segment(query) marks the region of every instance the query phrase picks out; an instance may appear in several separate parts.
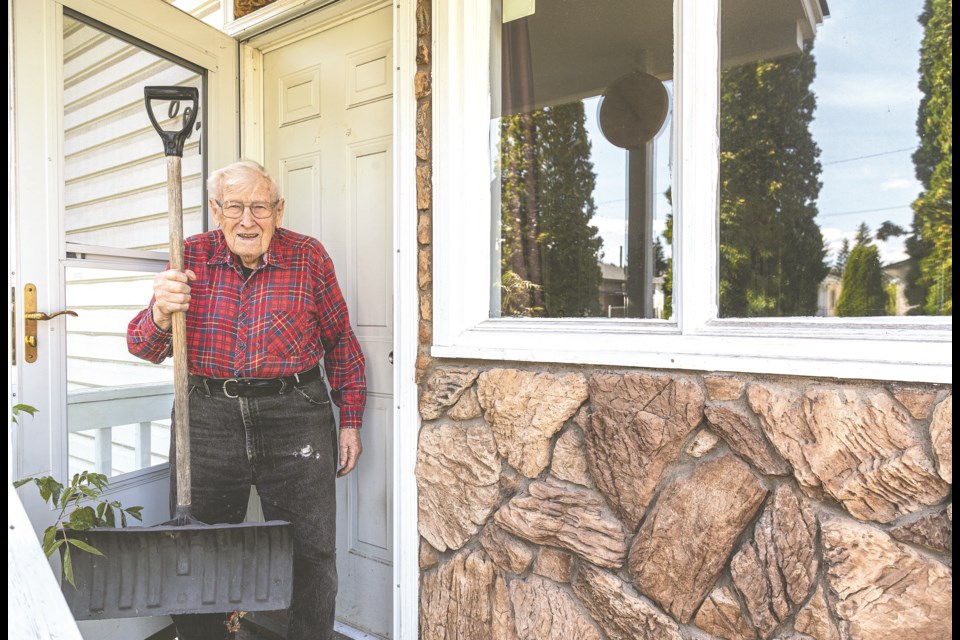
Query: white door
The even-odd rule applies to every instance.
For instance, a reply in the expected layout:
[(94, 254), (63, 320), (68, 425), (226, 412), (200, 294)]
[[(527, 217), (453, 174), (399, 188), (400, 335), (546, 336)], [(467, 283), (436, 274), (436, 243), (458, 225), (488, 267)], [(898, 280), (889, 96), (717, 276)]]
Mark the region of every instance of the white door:
[[(186, 234), (204, 230), (204, 166), (222, 166), (237, 156), (237, 43), (231, 38), (160, 0), (13, 0), (13, 39), (16, 54), (11, 83), (14, 118), (11, 234), (16, 255), (10, 261), (16, 301), (15, 401), (39, 408), (36, 418), (22, 417), (13, 437), (13, 476), (51, 474), (62, 482), (79, 470), (101, 471), (110, 476), (110, 497), (127, 506), (143, 505), (145, 525), (168, 520), (168, 469), (165, 463), (172, 380), (169, 364), (157, 367), (128, 355), (124, 335), (127, 322), (150, 300), (152, 277), (167, 261), (167, 186), (162, 141), (148, 121), (143, 101), (144, 85), (197, 86), (201, 91), (200, 118), (202, 128), (188, 139), (183, 156), (182, 183)], [(24, 343), (23, 296), (28, 284), (37, 294), (36, 310), (50, 314), (72, 307), (79, 315), (37, 322), (36, 353), (28, 358)], [(56, 515), (40, 501), (32, 485), (19, 490), (32, 522), (41, 531)], [(92, 636), (112, 637), (106, 630)]]
[(364, 451), (356, 471), (338, 481), (338, 620), (353, 628), (387, 639), (392, 633), (392, 510), (390, 501), (392, 476), (393, 303), (392, 242), (392, 17), (389, 5), (265, 53), (263, 58), (264, 146), (266, 167), (278, 177), (286, 202), (284, 227), (319, 238), (331, 255), (367, 365), (368, 398), (362, 434)]

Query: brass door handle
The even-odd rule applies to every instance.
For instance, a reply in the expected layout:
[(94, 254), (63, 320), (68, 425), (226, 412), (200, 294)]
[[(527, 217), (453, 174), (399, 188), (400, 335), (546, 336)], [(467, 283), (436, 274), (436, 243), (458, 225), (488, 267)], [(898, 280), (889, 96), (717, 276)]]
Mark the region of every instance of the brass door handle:
[(36, 363), (38, 342), (37, 337), (37, 322), (51, 320), (60, 315), (70, 315), (76, 317), (78, 312), (70, 310), (63, 310), (48, 314), (36, 310), (37, 294), (36, 285), (29, 283), (24, 286), (24, 300), (23, 304), (24, 310), (24, 358), (27, 363)]
[(41, 312), (24, 313), (24, 318), (28, 320), (41, 320), (43, 321), (50, 320), (60, 315), (70, 315), (76, 317), (78, 316), (77, 312), (70, 310), (63, 310), (54, 313), (51, 315)]

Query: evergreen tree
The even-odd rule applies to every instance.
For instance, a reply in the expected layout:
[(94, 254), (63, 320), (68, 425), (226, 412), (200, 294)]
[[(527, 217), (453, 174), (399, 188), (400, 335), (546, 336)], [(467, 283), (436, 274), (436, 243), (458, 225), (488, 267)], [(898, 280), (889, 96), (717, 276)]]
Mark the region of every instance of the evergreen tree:
[(831, 270), (832, 274), (838, 277), (842, 277), (846, 263), (849, 258), (850, 250), (850, 243), (848, 238), (844, 238), (840, 249), (836, 257), (833, 268)]
[[(672, 317), (673, 262), (673, 257), (668, 258), (665, 271), (663, 287), (664, 291), (664, 301), (663, 318), (668, 319)], [(667, 215), (665, 228), (663, 235), (669, 246), (673, 247), (673, 214), (671, 210)], [(666, 193), (667, 199), (672, 203), (672, 195), (669, 188)]]
[(537, 237), (536, 197), (538, 168), (535, 155), (536, 141), (532, 114), (521, 113), (501, 120), (501, 314), (508, 316), (522, 316), (543, 315), (543, 304)]
[(869, 230), (865, 224), (861, 224), (857, 236), (857, 241), (848, 258), (843, 274), (842, 287), (836, 310), (837, 316), (879, 316), (888, 314), (888, 293), (885, 287), (884, 276), (877, 247), (873, 244)]
[(908, 277), (907, 296), (909, 302), (916, 307), (915, 312), (940, 315), (952, 315), (952, 0), (927, 0), (919, 21), (925, 28), (921, 46), (919, 87), (923, 95), (919, 108), (917, 128), (921, 143), (913, 157), (916, 175), (925, 188), (912, 205), (914, 213), (911, 236), (907, 239), (906, 247), (911, 259), (911, 270)]
[(802, 54), (747, 64), (724, 71), (721, 78), (720, 151), (720, 314), (725, 317), (813, 315), (816, 311), (818, 286), (829, 271), (823, 238), (816, 221), (816, 200), (821, 189), (819, 151), (809, 130), (816, 104), (810, 87), (815, 75), (815, 61), (809, 46)]
[(589, 224), (597, 211), (593, 196), (597, 178), (590, 157), (590, 144), (585, 125), (585, 110), (581, 100), (543, 109), (535, 118), (538, 140), (537, 150), (539, 171), (537, 199), (544, 300), (547, 317), (594, 317), (600, 315), (600, 289), (602, 274), (599, 262), (602, 241), (595, 226)]
[(578, 101), (503, 118), (501, 142), (501, 310), (504, 315), (527, 315), (553, 317), (600, 316), (600, 288), (602, 277), (599, 261), (602, 240), (590, 222), (597, 210), (593, 197), (596, 177), (590, 157), (590, 143), (587, 135), (583, 102)]

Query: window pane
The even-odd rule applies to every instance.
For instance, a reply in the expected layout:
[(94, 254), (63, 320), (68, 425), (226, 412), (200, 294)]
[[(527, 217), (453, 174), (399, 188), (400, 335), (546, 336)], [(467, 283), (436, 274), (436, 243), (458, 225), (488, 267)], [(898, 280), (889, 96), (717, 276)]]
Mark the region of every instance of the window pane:
[(723, 1), (721, 15), (720, 198), (720, 313), (722, 317), (952, 315), (952, 95), (951, 16), (948, 4), (918, 0), (884, 3), (856, 0), (832, 3), (821, 25), (802, 10), (806, 3), (770, 3), (757, 0)]
[(535, 3), (529, 0), (493, 0), (492, 58), (493, 98), (491, 121), (493, 170), (494, 248), (492, 316), (670, 318), (672, 248), (670, 187), (671, 81), (673, 68), (672, 3), (668, 0), (613, 0), (597, 3), (569, 0)]
[[(197, 123), (203, 118), (202, 76), (194, 71), (80, 21), (64, 15), (63, 45), (64, 101), (64, 156), (65, 242), (125, 249), (166, 250), (168, 246), (167, 179), (162, 139), (150, 123), (144, 103), (143, 87), (154, 85), (196, 87), (202, 90)], [(186, 237), (202, 231), (203, 179), (200, 132), (195, 130), (186, 141), (182, 160), (184, 233)], [(181, 127), (185, 105), (171, 118), (169, 112), (156, 114), (162, 127), (172, 129)]]
[[(63, 39), (64, 221), (66, 242), (98, 247), (166, 251), (169, 247), (167, 166), (162, 139), (149, 120), (144, 100), (144, 86), (198, 87), (201, 91), (197, 123), (203, 118), (202, 74), (69, 15), (64, 15)], [(121, 258), (107, 266), (72, 250), (69, 255), (83, 258), (89, 266), (69, 266), (64, 270), (66, 306), (80, 314), (67, 322), (66, 357), (68, 455), (70, 474), (87, 470), (114, 476), (166, 462), (169, 448), (170, 412), (173, 397), (171, 364), (155, 365), (130, 356), (126, 347), (126, 325), (151, 297), (154, 271), (138, 265), (124, 270)], [(195, 128), (184, 146), (181, 168), (185, 236), (203, 231), (203, 166), (199, 130)], [(154, 100), (156, 120), (164, 130), (180, 130), (186, 121), (186, 109), (194, 106)], [(157, 261), (155, 272), (165, 267), (162, 261)]]
[(160, 366), (133, 357), (126, 348), (126, 329), (129, 322), (152, 294), (153, 272), (68, 267), (66, 271), (66, 307), (79, 313), (67, 321), (67, 415), (70, 474), (87, 470), (114, 476), (168, 461), (170, 412), (173, 402), (172, 367), (170, 359)]

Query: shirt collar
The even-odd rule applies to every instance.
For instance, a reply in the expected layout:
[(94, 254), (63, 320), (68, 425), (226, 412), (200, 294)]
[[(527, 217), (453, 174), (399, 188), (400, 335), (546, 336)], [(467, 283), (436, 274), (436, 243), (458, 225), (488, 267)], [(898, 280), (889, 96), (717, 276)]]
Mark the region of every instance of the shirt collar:
[[(277, 228), (274, 233), (267, 251), (262, 255), (263, 266), (270, 265), (286, 270), (288, 261), (285, 257), (289, 244), (289, 238), (285, 229)], [(235, 264), (239, 265), (239, 258), (229, 251), (222, 229), (215, 229), (214, 234), (214, 248), (207, 262), (209, 264), (225, 264), (230, 265)]]

